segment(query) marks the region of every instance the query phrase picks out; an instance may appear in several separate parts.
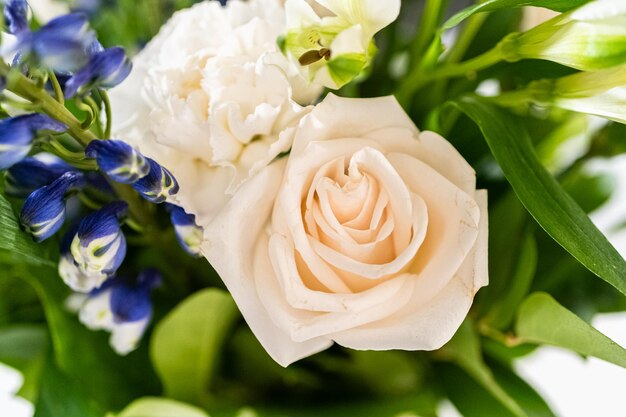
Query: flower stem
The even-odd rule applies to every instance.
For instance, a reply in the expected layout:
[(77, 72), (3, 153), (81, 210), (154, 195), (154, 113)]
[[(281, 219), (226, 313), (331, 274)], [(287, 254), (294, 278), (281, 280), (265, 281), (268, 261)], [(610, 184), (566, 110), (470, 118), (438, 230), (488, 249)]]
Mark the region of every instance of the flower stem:
[(439, 67), (430, 72), (425, 74), (419, 71), (415, 71), (410, 74), (401, 85), (397, 92), (398, 100), (404, 105), (408, 104), (416, 91), (433, 81), (457, 77), (466, 76), (491, 66), (503, 60), (504, 56), (499, 45), (494, 48), (474, 58), (459, 64), (450, 64)]
[(112, 122), (112, 113), (110, 100), (105, 90), (97, 89), (98, 93), (101, 99), (104, 106), (106, 118), (106, 125), (104, 133), (104, 138), (109, 140), (111, 136)]
[(424, 8), (422, 17), (419, 23), (417, 35), (413, 43), (412, 58), (415, 67), (420, 62), (423, 54), (433, 38), (444, 14), (447, 3), (447, 0), (427, 0)]
[(49, 71), (49, 79), (55, 93), (57, 101), (62, 104), (64, 104), (65, 100), (64, 94), (56, 75), (53, 71)]

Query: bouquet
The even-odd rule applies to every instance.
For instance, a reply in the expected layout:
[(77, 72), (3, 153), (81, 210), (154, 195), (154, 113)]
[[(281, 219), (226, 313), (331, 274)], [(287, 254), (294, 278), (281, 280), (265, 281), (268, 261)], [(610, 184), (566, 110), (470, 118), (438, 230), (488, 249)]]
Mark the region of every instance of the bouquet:
[[(436, 416), (441, 401), (450, 400), (463, 416), (555, 416), (547, 402), (515, 371), (514, 363), (540, 346), (551, 345), (626, 367), (626, 350), (588, 324), (596, 313), (626, 310), (626, 261), (587, 215), (610, 199), (615, 183), (609, 174), (588, 169), (589, 163), (626, 153), (626, 4), (621, 0), (489, 0), (468, 4), (438, 0), (232, 0), (199, 2), (164, 0), (75, 1), (50, 8), (23, 0), (3, 0), (0, 88), (0, 361), (21, 370), (26, 380), (19, 394), (33, 403), (37, 417)], [(625, 210), (613, 230), (625, 227)]]

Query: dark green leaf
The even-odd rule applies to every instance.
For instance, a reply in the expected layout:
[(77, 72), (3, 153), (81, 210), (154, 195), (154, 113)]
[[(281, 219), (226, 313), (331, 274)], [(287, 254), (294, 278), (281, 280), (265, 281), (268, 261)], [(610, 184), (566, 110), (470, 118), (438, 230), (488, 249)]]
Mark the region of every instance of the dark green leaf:
[(626, 295), (626, 262), (605, 237), (595, 226), (584, 212), (545, 169), (538, 160), (530, 138), (522, 122), (511, 114), (481, 98), (475, 97), (466, 97), (453, 103), (478, 124), (493, 154), (521, 202), (546, 232), (591, 271)]
[(568, 349), (582, 354), (596, 357), (626, 368), (626, 350), (598, 331), (590, 325), (562, 306), (546, 293), (534, 293), (526, 299), (519, 309), (516, 326), (516, 334), (520, 342), (540, 344), (548, 344)]
[(483, 361), (480, 345), (480, 341), (475, 329), (471, 320), (467, 319), (459, 329), (451, 341), (443, 347), (439, 353), (445, 359), (454, 363), (460, 367), (466, 372), (505, 408), (509, 414), (519, 417), (525, 417), (527, 415), (516, 401), (498, 384), (490, 370)]
[(231, 297), (225, 292), (214, 288), (198, 292), (185, 300), (165, 317), (157, 326), (151, 341), (151, 359), (164, 385), (166, 394), (175, 399), (200, 405), (207, 400), (209, 384), (217, 363), (222, 345), (234, 321), (238, 316), (237, 308)]
[[(38, 400), (35, 405), (36, 412), (34, 417), (102, 417), (104, 412), (95, 401), (89, 399), (82, 387), (76, 380), (67, 376), (55, 366), (53, 358), (49, 357), (44, 368), (41, 381), (41, 385)], [(93, 373), (93, 370), (87, 370), (86, 373)]]
[(453, 28), (469, 17), (480, 12), (489, 12), (505, 8), (517, 8), (525, 6), (531, 6), (542, 7), (562, 12), (578, 7), (590, 1), (591, 0), (488, 0), (469, 7), (459, 12), (453, 16), (443, 25), (443, 29), (446, 30)]
[(27, 234), (20, 230), (18, 221), (9, 202), (5, 198), (4, 196), (0, 195), (0, 251), (4, 250), (10, 252), (13, 260), (23, 261), (23, 262), (34, 265), (41, 265), (56, 266), (56, 264), (46, 257), (41, 249)]

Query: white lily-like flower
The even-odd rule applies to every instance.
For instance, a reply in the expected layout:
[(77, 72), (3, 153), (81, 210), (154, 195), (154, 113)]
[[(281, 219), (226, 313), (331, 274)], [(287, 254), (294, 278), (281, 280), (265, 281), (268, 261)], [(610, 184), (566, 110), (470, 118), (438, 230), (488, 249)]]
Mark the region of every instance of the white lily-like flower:
[(593, 71), (608, 68), (626, 63), (626, 3), (622, 0), (595, 0), (569, 12), (560, 15), (524, 33), (513, 35), (505, 39), (501, 45), (506, 60), (511, 61), (522, 59), (543, 59), (553, 61), (576, 69)]
[(334, 89), (338, 89), (358, 76), (370, 63), (376, 51), (373, 39), (375, 34), (393, 22), (398, 17), (400, 9), (400, 0), (381, 1), (377, 0), (315, 0), (333, 15), (320, 16), (306, 0), (287, 0), (285, 6), (287, 14), (287, 34), (285, 40), (285, 51), (298, 65), (302, 73), (310, 82)]

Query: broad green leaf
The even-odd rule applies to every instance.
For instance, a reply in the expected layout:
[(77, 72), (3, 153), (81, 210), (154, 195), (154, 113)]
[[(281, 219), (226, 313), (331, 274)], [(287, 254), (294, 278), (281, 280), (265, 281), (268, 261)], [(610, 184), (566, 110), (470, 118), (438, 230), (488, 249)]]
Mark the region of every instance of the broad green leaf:
[(151, 356), (153, 364), (163, 383), (167, 396), (179, 400), (196, 404), (202, 404), (208, 400), (208, 391), (212, 375), (218, 362), (222, 345), (234, 321), (238, 316), (236, 305), (226, 292), (215, 289), (209, 289), (198, 292), (186, 299), (165, 317), (156, 328), (151, 341)]
[(209, 417), (204, 411), (195, 407), (169, 399), (161, 398), (153, 398), (147, 397), (135, 401), (122, 411), (117, 417)]
[(527, 415), (511, 396), (498, 384), (490, 370), (483, 361), (480, 345), (480, 341), (472, 322), (468, 318), (462, 325), (450, 342), (443, 347), (440, 351), (442, 358), (454, 363), (460, 367), (486, 390), (506, 409), (513, 415), (519, 417), (525, 417)]
[(446, 21), (443, 26), (444, 31), (450, 29), (456, 26), (472, 15), (481, 12), (489, 12), (505, 8), (516, 8), (526, 6), (531, 6), (542, 7), (562, 12), (578, 7), (590, 1), (591, 0), (488, 0), (469, 7), (459, 12)]
[[(93, 400), (89, 398), (82, 385), (74, 379), (69, 377), (57, 368), (52, 357), (49, 357), (43, 371), (38, 399), (35, 405), (35, 417), (102, 417), (104, 412), (100, 406)], [(87, 370), (86, 373), (93, 373), (93, 370)]]
[(12, 258), (33, 265), (42, 265), (55, 266), (55, 263), (46, 257), (40, 246), (35, 243), (27, 234), (20, 230), (19, 223), (10, 204), (4, 196), (0, 195), (0, 251), (6, 251), (10, 252)]
[(526, 299), (519, 309), (516, 326), (516, 335), (522, 343), (547, 344), (568, 349), (582, 354), (596, 357), (626, 368), (626, 350), (558, 303), (548, 293), (534, 293)]
[(605, 237), (595, 226), (584, 212), (539, 162), (527, 131), (520, 120), (504, 110), (479, 97), (465, 97), (453, 103), (471, 118), (480, 128), (494, 156), (521, 202), (544, 230), (580, 262), (592, 272), (612, 285), (626, 295), (626, 262)]

